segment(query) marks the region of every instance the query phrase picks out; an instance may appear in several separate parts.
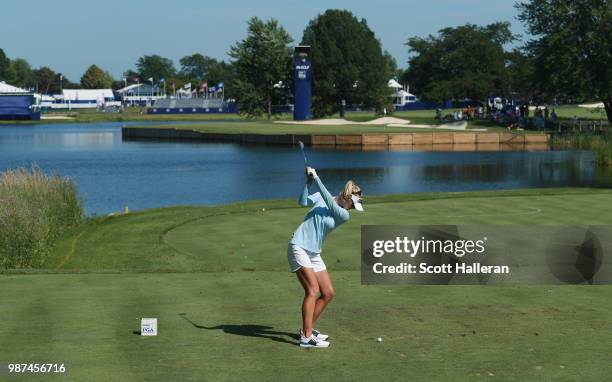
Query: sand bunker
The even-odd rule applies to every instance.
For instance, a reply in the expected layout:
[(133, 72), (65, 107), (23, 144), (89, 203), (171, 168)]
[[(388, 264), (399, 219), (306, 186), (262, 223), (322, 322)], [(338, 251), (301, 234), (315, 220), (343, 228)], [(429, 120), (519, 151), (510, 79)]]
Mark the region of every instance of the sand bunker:
[(71, 120), (75, 118), (73, 117), (68, 116), (64, 116), (56, 115), (58, 116), (41, 115), (41, 119), (44, 120)]
[(408, 120), (403, 119), (394, 117), (383, 117), (370, 121), (361, 123), (361, 124), (368, 125), (387, 125), (394, 124), (403, 125), (410, 124), (410, 121)]
[(591, 109), (595, 109), (604, 108), (604, 105), (602, 101), (601, 103), (597, 103), (583, 104), (578, 105), (578, 107), (583, 108)]
[(467, 128), (468, 124), (466, 121), (460, 121), (444, 124), (438, 125), (416, 124), (390, 124), (386, 126), (391, 127), (407, 127), (414, 128), (431, 129), (450, 130), (473, 131), (487, 131), (487, 129), (483, 128), (469, 129)]
[(378, 125), (401, 124), (409, 124), (411, 121), (403, 119), (392, 117), (383, 117), (371, 121), (363, 122), (359, 122), (351, 121), (344, 119), (335, 118), (327, 119), (310, 120), (302, 121), (276, 121), (276, 123), (294, 124), (303, 125), (318, 125), (329, 126), (352, 125)]

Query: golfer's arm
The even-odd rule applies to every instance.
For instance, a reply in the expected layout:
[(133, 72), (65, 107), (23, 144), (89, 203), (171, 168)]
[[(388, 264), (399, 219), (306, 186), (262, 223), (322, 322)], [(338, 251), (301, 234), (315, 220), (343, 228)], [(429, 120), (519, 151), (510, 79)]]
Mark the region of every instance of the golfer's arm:
[(307, 182), (304, 186), (304, 188), (298, 200), (299, 205), (303, 207), (309, 206), (308, 205), (309, 198), (308, 200), (309, 192), (308, 184)]
[(315, 181), (319, 189), (321, 195), (326, 205), (332, 212), (333, 218), (343, 221), (348, 221), (350, 216), (348, 211), (340, 206), (334, 201), (333, 197), (325, 187), (318, 176)]

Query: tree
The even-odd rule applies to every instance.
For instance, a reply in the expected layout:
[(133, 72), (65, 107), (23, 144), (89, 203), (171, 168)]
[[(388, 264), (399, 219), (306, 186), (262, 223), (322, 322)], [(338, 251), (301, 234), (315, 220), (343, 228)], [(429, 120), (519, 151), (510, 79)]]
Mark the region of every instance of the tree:
[(34, 86), (35, 82), (33, 73), (29, 63), (24, 59), (19, 58), (12, 61), (12, 65), (14, 69), (16, 74), (15, 85), (25, 88), (29, 88)]
[(16, 79), (16, 74), (10, 59), (6, 55), (4, 51), (0, 47), (0, 81), (4, 81), (8, 83), (13, 83)]
[(195, 53), (195, 54), (181, 58), (179, 61), (181, 66), (180, 75), (181, 77), (202, 80), (207, 80), (209, 76), (210, 72), (218, 63), (216, 59), (203, 55), (199, 53)]
[(208, 75), (208, 81), (210, 86), (215, 86), (222, 82), (224, 83), (224, 92), (225, 98), (235, 98), (237, 94), (234, 86), (237, 78), (236, 73), (235, 66), (231, 63), (223, 61), (217, 61), (210, 69)]
[(81, 78), (81, 86), (85, 89), (106, 89), (111, 88), (113, 82), (113, 78), (109, 73), (104, 71), (95, 65), (91, 65), (85, 72)]
[(161, 78), (167, 79), (173, 77), (176, 73), (172, 60), (156, 55), (146, 55), (139, 58), (136, 64), (137, 72), (142, 80), (146, 80), (151, 77), (157, 80)]
[(603, 102), (608, 117), (608, 121), (612, 122), (612, 37), (612, 2), (608, 0), (532, 0), (518, 3), (519, 18), (526, 26), (532, 37), (525, 48), (534, 56), (535, 74), (540, 86), (552, 92), (587, 98), (595, 98)]
[(398, 67), (396, 59), (391, 55), (391, 53), (385, 50), (383, 54), (386, 64), (386, 70), (389, 74), (390, 79), (391, 78), (397, 78), (399, 79), (403, 73), (403, 70), (399, 68)]
[(272, 115), (272, 104), (276, 94), (283, 91), (288, 91), (287, 87), (279, 89), (273, 86), (281, 81), (286, 84), (290, 82), (292, 70), (292, 49), (288, 46), (293, 40), (282, 26), (274, 18), (266, 22), (254, 16), (248, 23), (248, 33), (246, 38), (232, 46), (229, 53), (233, 60), (236, 76), (234, 84), (241, 112), (251, 116), (258, 116), (264, 114), (270, 119)]
[(138, 81), (142, 82), (143, 78), (141, 78), (140, 74), (137, 72), (131, 69), (129, 69), (123, 72), (123, 78), (125, 78), (129, 84), (129, 82), (134, 82), (138, 80)]
[(329, 10), (310, 21), (303, 34), (302, 44), (311, 46), (311, 57), (313, 68), (313, 113), (317, 118), (332, 114), (340, 110), (342, 99), (350, 104), (376, 108), (379, 112), (390, 105), (391, 99), (387, 83), (391, 75), (389, 57), (385, 58), (379, 41), (367, 24), (366, 19), (358, 20), (351, 12), (344, 10)]
[(543, 101), (549, 97), (539, 89), (535, 83), (534, 78), (533, 58), (526, 52), (521, 49), (515, 49), (506, 54), (506, 73), (502, 82), (503, 94), (511, 95), (514, 99), (526, 102), (536, 99), (539, 101)]
[(426, 38), (414, 37), (409, 39), (407, 43), (411, 54), (407, 76), (411, 86), (423, 99), (436, 102), (443, 102), (449, 100), (483, 100), (490, 95), (504, 95), (504, 80), (506, 64), (506, 52), (503, 45), (512, 42), (516, 37), (510, 32), (510, 24), (506, 22), (501, 22), (482, 27), (470, 24), (453, 28), (443, 28), (436, 37), (431, 35)]
[(180, 59), (181, 69), (178, 74), (179, 78), (176, 79), (176, 83), (196, 82), (195, 83), (206, 81), (209, 87), (215, 86), (222, 82), (224, 83), (224, 93), (226, 98), (234, 96), (233, 85), (235, 78), (235, 72), (232, 64), (224, 61), (219, 61), (213, 58), (197, 53), (192, 55), (184, 57)]
[(48, 67), (41, 67), (41, 68), (34, 70), (33, 74), (36, 86), (36, 91), (45, 94), (56, 93), (60, 93), (60, 87), (59, 74), (55, 73), (53, 70)]
[(32, 71), (35, 88), (38, 93), (49, 94), (60, 93), (63, 88), (80, 88), (79, 84), (73, 83), (66, 77), (59, 73), (57, 73), (48, 67), (42, 67)]

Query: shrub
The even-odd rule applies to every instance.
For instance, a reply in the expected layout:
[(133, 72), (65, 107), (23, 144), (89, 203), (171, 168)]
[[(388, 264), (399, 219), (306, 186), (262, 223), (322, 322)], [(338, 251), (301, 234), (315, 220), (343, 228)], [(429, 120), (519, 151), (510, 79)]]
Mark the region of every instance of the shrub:
[(608, 132), (600, 135), (588, 135), (579, 133), (567, 136), (558, 137), (554, 137), (552, 141), (552, 149), (568, 149), (591, 150), (595, 153), (596, 159), (596, 163), (601, 166), (612, 166), (612, 132)]
[(0, 268), (27, 268), (41, 265), (55, 241), (68, 229), (81, 223), (83, 216), (83, 210), (82, 203), (78, 196), (76, 185), (72, 180), (55, 176), (46, 176), (37, 166), (30, 169), (24, 169), (8, 170), (0, 175)]

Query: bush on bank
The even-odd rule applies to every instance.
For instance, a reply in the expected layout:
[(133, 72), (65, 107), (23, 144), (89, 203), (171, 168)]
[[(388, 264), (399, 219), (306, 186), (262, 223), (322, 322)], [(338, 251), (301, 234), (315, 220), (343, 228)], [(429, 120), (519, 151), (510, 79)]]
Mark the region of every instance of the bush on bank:
[(0, 269), (28, 268), (41, 265), (44, 261), (56, 239), (68, 229), (81, 223), (84, 215), (81, 201), (78, 196), (77, 187), (72, 180), (55, 175), (49, 177), (39, 169), (35, 167), (28, 169), (8, 170), (0, 175)]
[(601, 135), (581, 134), (576, 134), (558, 137), (553, 137), (552, 144), (552, 149), (568, 149), (591, 150), (595, 153), (597, 164), (601, 166), (612, 166), (612, 132), (608, 132)]

